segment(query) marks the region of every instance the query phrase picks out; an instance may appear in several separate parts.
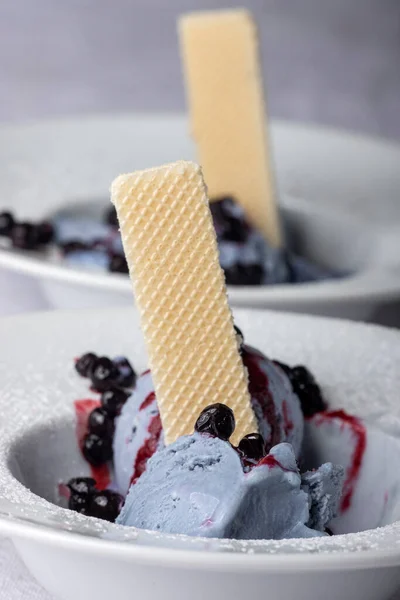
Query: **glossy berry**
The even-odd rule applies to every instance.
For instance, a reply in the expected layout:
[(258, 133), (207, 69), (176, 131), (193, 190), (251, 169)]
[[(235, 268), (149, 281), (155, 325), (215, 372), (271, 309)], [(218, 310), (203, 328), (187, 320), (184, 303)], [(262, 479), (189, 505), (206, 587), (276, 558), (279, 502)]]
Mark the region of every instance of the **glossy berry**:
[(118, 221), (117, 212), (114, 205), (111, 205), (107, 210), (104, 217), (105, 223), (112, 226), (113, 227), (118, 227)]
[(262, 266), (256, 263), (248, 264), (236, 263), (224, 270), (226, 282), (229, 285), (240, 285), (245, 286), (256, 285), (260, 285), (262, 282), (264, 274), (264, 270)]
[(129, 396), (125, 391), (118, 388), (112, 388), (102, 393), (101, 399), (101, 403), (104, 410), (113, 418), (119, 415), (124, 404)]
[(78, 477), (70, 479), (68, 483), (67, 482), (67, 487), (70, 489), (71, 493), (79, 495), (85, 496), (89, 494), (95, 490), (96, 481), (92, 478), (88, 477)]
[(39, 244), (38, 239), (38, 231), (36, 226), (30, 223), (26, 222), (16, 223), (13, 228), (10, 235), (12, 243), (15, 248), (27, 250), (32, 250), (37, 248)]
[(40, 245), (47, 245), (53, 241), (54, 237), (54, 229), (51, 223), (47, 222), (42, 222), (37, 225), (37, 229), (38, 243)]
[(305, 417), (310, 417), (319, 412), (326, 410), (327, 406), (324, 400), (323, 401), (321, 390), (310, 371), (305, 366), (298, 366), (291, 368), (284, 364), (276, 361), (277, 364), (285, 371), (291, 383), (294, 392), (299, 398), (302, 410)]
[(94, 389), (101, 392), (116, 386), (116, 383), (119, 376), (119, 370), (109, 358), (105, 357), (101, 357), (96, 359), (93, 363), (90, 376)]
[(129, 388), (134, 386), (136, 381), (136, 374), (132, 366), (126, 357), (116, 357), (113, 361), (119, 372), (117, 382), (119, 386), (125, 388)]
[(232, 434), (235, 428), (235, 420), (233, 412), (229, 407), (221, 403), (216, 403), (207, 407), (202, 411), (195, 424), (195, 431), (208, 434), (223, 440), (228, 440)]
[(75, 366), (76, 371), (84, 378), (90, 377), (91, 373), (95, 360), (97, 360), (97, 355), (90, 352), (83, 355), (76, 361)]
[(89, 432), (95, 434), (100, 437), (109, 437), (113, 435), (114, 429), (114, 423), (112, 417), (102, 408), (100, 407), (93, 410), (90, 414), (88, 420), (88, 428)]
[(101, 437), (92, 433), (90, 433), (85, 436), (82, 451), (84, 456), (89, 463), (94, 466), (101, 466), (112, 459), (112, 441), (111, 437)]
[(11, 212), (6, 211), (0, 213), (0, 236), (10, 236), (10, 235), (15, 224), (14, 218)]
[(290, 372), (289, 377), (294, 391), (299, 398), (304, 416), (309, 417), (321, 411), (326, 410), (327, 406), (322, 397), (321, 390), (310, 371), (305, 366), (296, 366)]
[(70, 480), (67, 485), (71, 492), (68, 503), (68, 508), (82, 514), (88, 514), (91, 496), (95, 489), (95, 479), (84, 477), (78, 477)]
[(108, 268), (110, 272), (121, 273), (125, 274), (129, 273), (129, 268), (125, 256), (121, 254), (112, 254), (110, 257)]
[(74, 493), (71, 493), (68, 502), (68, 509), (72, 510), (81, 514), (87, 515), (89, 510), (90, 500), (90, 495), (82, 495)]
[(219, 240), (240, 243), (244, 243), (247, 239), (250, 229), (243, 212), (240, 206), (230, 197), (225, 197), (214, 200), (210, 205), (210, 207), (216, 232)]
[(265, 444), (263, 437), (257, 433), (253, 433), (247, 435), (243, 437), (238, 446), (239, 450), (243, 453), (244, 457), (251, 460), (258, 461), (262, 459), (266, 455)]
[(101, 519), (111, 522), (115, 521), (121, 509), (123, 498), (118, 494), (109, 490), (102, 491), (96, 491), (91, 498), (89, 508), (89, 515)]

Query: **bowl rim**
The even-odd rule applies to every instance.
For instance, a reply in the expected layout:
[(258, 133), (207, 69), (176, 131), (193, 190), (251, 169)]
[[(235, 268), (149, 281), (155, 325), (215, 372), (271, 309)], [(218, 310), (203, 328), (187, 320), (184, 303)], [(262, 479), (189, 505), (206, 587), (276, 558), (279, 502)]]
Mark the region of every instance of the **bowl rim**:
[(172, 568), (226, 570), (261, 572), (287, 572), (294, 571), (309, 572), (320, 571), (321, 569), (340, 572), (364, 568), (400, 566), (400, 549), (367, 549), (356, 551), (339, 550), (333, 553), (282, 553), (276, 554), (258, 553), (222, 552), (207, 550), (190, 551), (171, 547), (138, 545), (86, 536), (75, 532), (56, 530), (37, 524), (8, 519), (0, 514), (0, 531), (13, 539), (26, 540), (98, 556), (112, 556), (117, 560), (132, 561), (144, 565), (158, 565)]
[[(319, 281), (299, 284), (284, 284), (269, 286), (228, 286), (228, 295), (232, 305), (250, 300), (260, 306), (267, 301), (281, 302), (284, 309), (288, 304), (292, 307), (294, 299), (299, 307), (310, 303), (321, 304), (328, 302), (336, 305), (345, 302), (357, 303), (361, 300), (368, 301), (383, 300), (388, 301), (397, 299), (400, 295), (400, 269), (388, 267), (386, 271), (377, 266), (339, 279)], [(31, 255), (27, 252), (4, 249), (0, 248), (0, 266), (13, 271), (42, 279), (49, 279), (59, 282), (93, 289), (93, 291), (105, 291), (117, 293), (131, 293), (132, 286), (128, 276), (115, 273), (95, 273), (84, 269), (80, 270), (61, 264), (55, 264)]]
[[(229, 286), (229, 296), (232, 304), (244, 305), (249, 301), (256, 306), (262, 306), (269, 302), (281, 303), (283, 308), (292, 307), (294, 300), (299, 308), (306, 307), (311, 303), (318, 305), (328, 303), (338, 305), (344, 302), (355, 303), (361, 300), (371, 303), (382, 299), (389, 301), (400, 297), (400, 269), (388, 266), (383, 269), (381, 265), (376, 265), (342, 279), (328, 280), (295, 285), (283, 284), (272, 286)], [(52, 262), (47, 258), (24, 251), (11, 250), (0, 246), (0, 266), (30, 276), (105, 292), (124, 294), (130, 293), (131, 287), (129, 280), (126, 276), (112, 273), (95, 273)], [(29, 129), (72, 124), (101, 123), (110, 125), (130, 119), (150, 122), (172, 120), (181, 123), (185, 117), (183, 112), (168, 113), (162, 112), (136, 111), (129, 113), (96, 113), (58, 118), (36, 119), (25, 123), (0, 125), (0, 130), (8, 133), (19, 132)], [(282, 120), (272, 120), (272, 130), (283, 132), (296, 131), (311, 135), (328, 136), (334, 139), (342, 139), (345, 143), (350, 144), (356, 140), (365, 145), (376, 144), (383, 145), (400, 156), (400, 145), (393, 141), (376, 138), (334, 128), (321, 127), (314, 124), (298, 123)]]

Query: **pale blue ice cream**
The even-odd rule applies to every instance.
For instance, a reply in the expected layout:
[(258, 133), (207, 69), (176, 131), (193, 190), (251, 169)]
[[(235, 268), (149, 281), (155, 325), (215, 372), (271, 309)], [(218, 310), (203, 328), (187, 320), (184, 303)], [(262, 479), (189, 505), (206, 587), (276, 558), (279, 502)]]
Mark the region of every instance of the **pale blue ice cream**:
[[(270, 447), (281, 442), (289, 442), (293, 447), (296, 457), (299, 455), (303, 439), (303, 429), (304, 423), (299, 401), (287, 377), (281, 368), (255, 349), (245, 346), (246, 352), (245, 364), (249, 366), (250, 390), (253, 408), (258, 421), (259, 431)], [(115, 421), (115, 429), (113, 445), (113, 458), (116, 486), (123, 495), (127, 494), (131, 481), (136, 479), (144, 470), (146, 460), (157, 450), (164, 446), (162, 433), (158, 432), (156, 419), (159, 414), (151, 372), (146, 372), (137, 378), (135, 390), (123, 407), (120, 415)]]
[[(336, 514), (340, 495), (343, 470), (339, 467), (325, 466), (302, 479), (291, 444), (279, 444), (249, 472), (245, 472), (238, 453), (228, 442), (203, 434), (195, 433), (181, 438), (166, 448), (157, 452), (149, 461), (146, 470), (136, 484), (132, 485), (117, 523), (168, 533), (221, 538), (250, 539), (276, 539), (325, 535), (323, 530), (328, 520)], [(318, 480), (321, 484), (316, 492), (311, 493), (310, 489)], [(319, 529), (310, 529), (309, 524)]]
[[(302, 283), (327, 279), (343, 275), (318, 265), (292, 252), (270, 246), (259, 232), (250, 226), (241, 207), (229, 199), (213, 203), (211, 205), (217, 236), (221, 265), (225, 272), (228, 284), (237, 285), (272, 285), (290, 283)], [(88, 249), (68, 251), (63, 258), (70, 266), (107, 270), (109, 259), (108, 253), (123, 254), (123, 250), (121, 238), (115, 227), (101, 221), (101, 215), (92, 210), (92, 214), (62, 212), (53, 219), (56, 243), (62, 245), (77, 241), (89, 245)], [(89, 246), (95, 242), (101, 242), (95, 253)]]

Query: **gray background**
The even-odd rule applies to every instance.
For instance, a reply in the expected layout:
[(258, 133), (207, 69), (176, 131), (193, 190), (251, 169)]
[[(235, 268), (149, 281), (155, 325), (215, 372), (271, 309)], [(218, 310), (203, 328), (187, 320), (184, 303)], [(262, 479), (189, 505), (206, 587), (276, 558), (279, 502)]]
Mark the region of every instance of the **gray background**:
[[(0, 120), (5, 121), (77, 113), (142, 109), (179, 110), (184, 108), (184, 96), (175, 31), (175, 20), (178, 13), (190, 9), (229, 7), (231, 1), (157, 0), (0, 0)], [(268, 87), (270, 112), (273, 116), (343, 127), (393, 138), (400, 138), (400, 0), (253, 0), (241, 3), (253, 9), (261, 30), (263, 63)], [(0, 539), (0, 597), (9, 600), (52, 600), (31, 578), (8, 542)]]
[[(228, 0), (77, 0), (0, 0), (0, 61), (1, 87), (0, 120), (17, 120), (40, 116), (98, 111), (142, 109), (175, 110), (184, 108), (184, 96), (175, 30), (175, 19), (179, 12), (192, 9), (227, 7), (233, 3)], [(339, 126), (394, 138), (400, 138), (400, 0), (248, 0), (241, 3), (254, 11), (262, 33), (262, 52), (269, 93), (270, 112), (275, 116)]]

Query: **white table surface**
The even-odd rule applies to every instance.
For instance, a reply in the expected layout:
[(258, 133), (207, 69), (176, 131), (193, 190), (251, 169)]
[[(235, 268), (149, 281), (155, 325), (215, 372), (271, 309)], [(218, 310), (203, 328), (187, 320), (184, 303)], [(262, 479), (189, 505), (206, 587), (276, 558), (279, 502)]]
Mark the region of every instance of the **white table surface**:
[[(0, 62), (1, 86), (0, 121), (6, 121), (83, 112), (138, 109), (173, 110), (184, 108), (184, 98), (175, 34), (175, 21), (177, 13), (194, 8), (227, 7), (236, 3), (230, 0), (71, 0), (0, 0)], [(400, 39), (399, 35), (400, 3), (396, 0), (338, 0), (331, 2), (316, 0), (246, 0), (238, 3), (254, 10), (262, 35), (261, 47), (268, 85), (270, 111), (273, 116), (332, 125), (400, 139), (399, 101), (400, 97)], [(0, 598), (6, 600), (54, 600), (34, 582), (8, 541), (0, 540)], [(20, 290), (18, 301), (7, 297), (6, 291), (9, 274), (0, 270), (0, 315), (46, 308), (46, 301), (22, 278), (17, 277)], [(398, 308), (383, 310), (379, 320), (390, 324), (400, 314)]]

